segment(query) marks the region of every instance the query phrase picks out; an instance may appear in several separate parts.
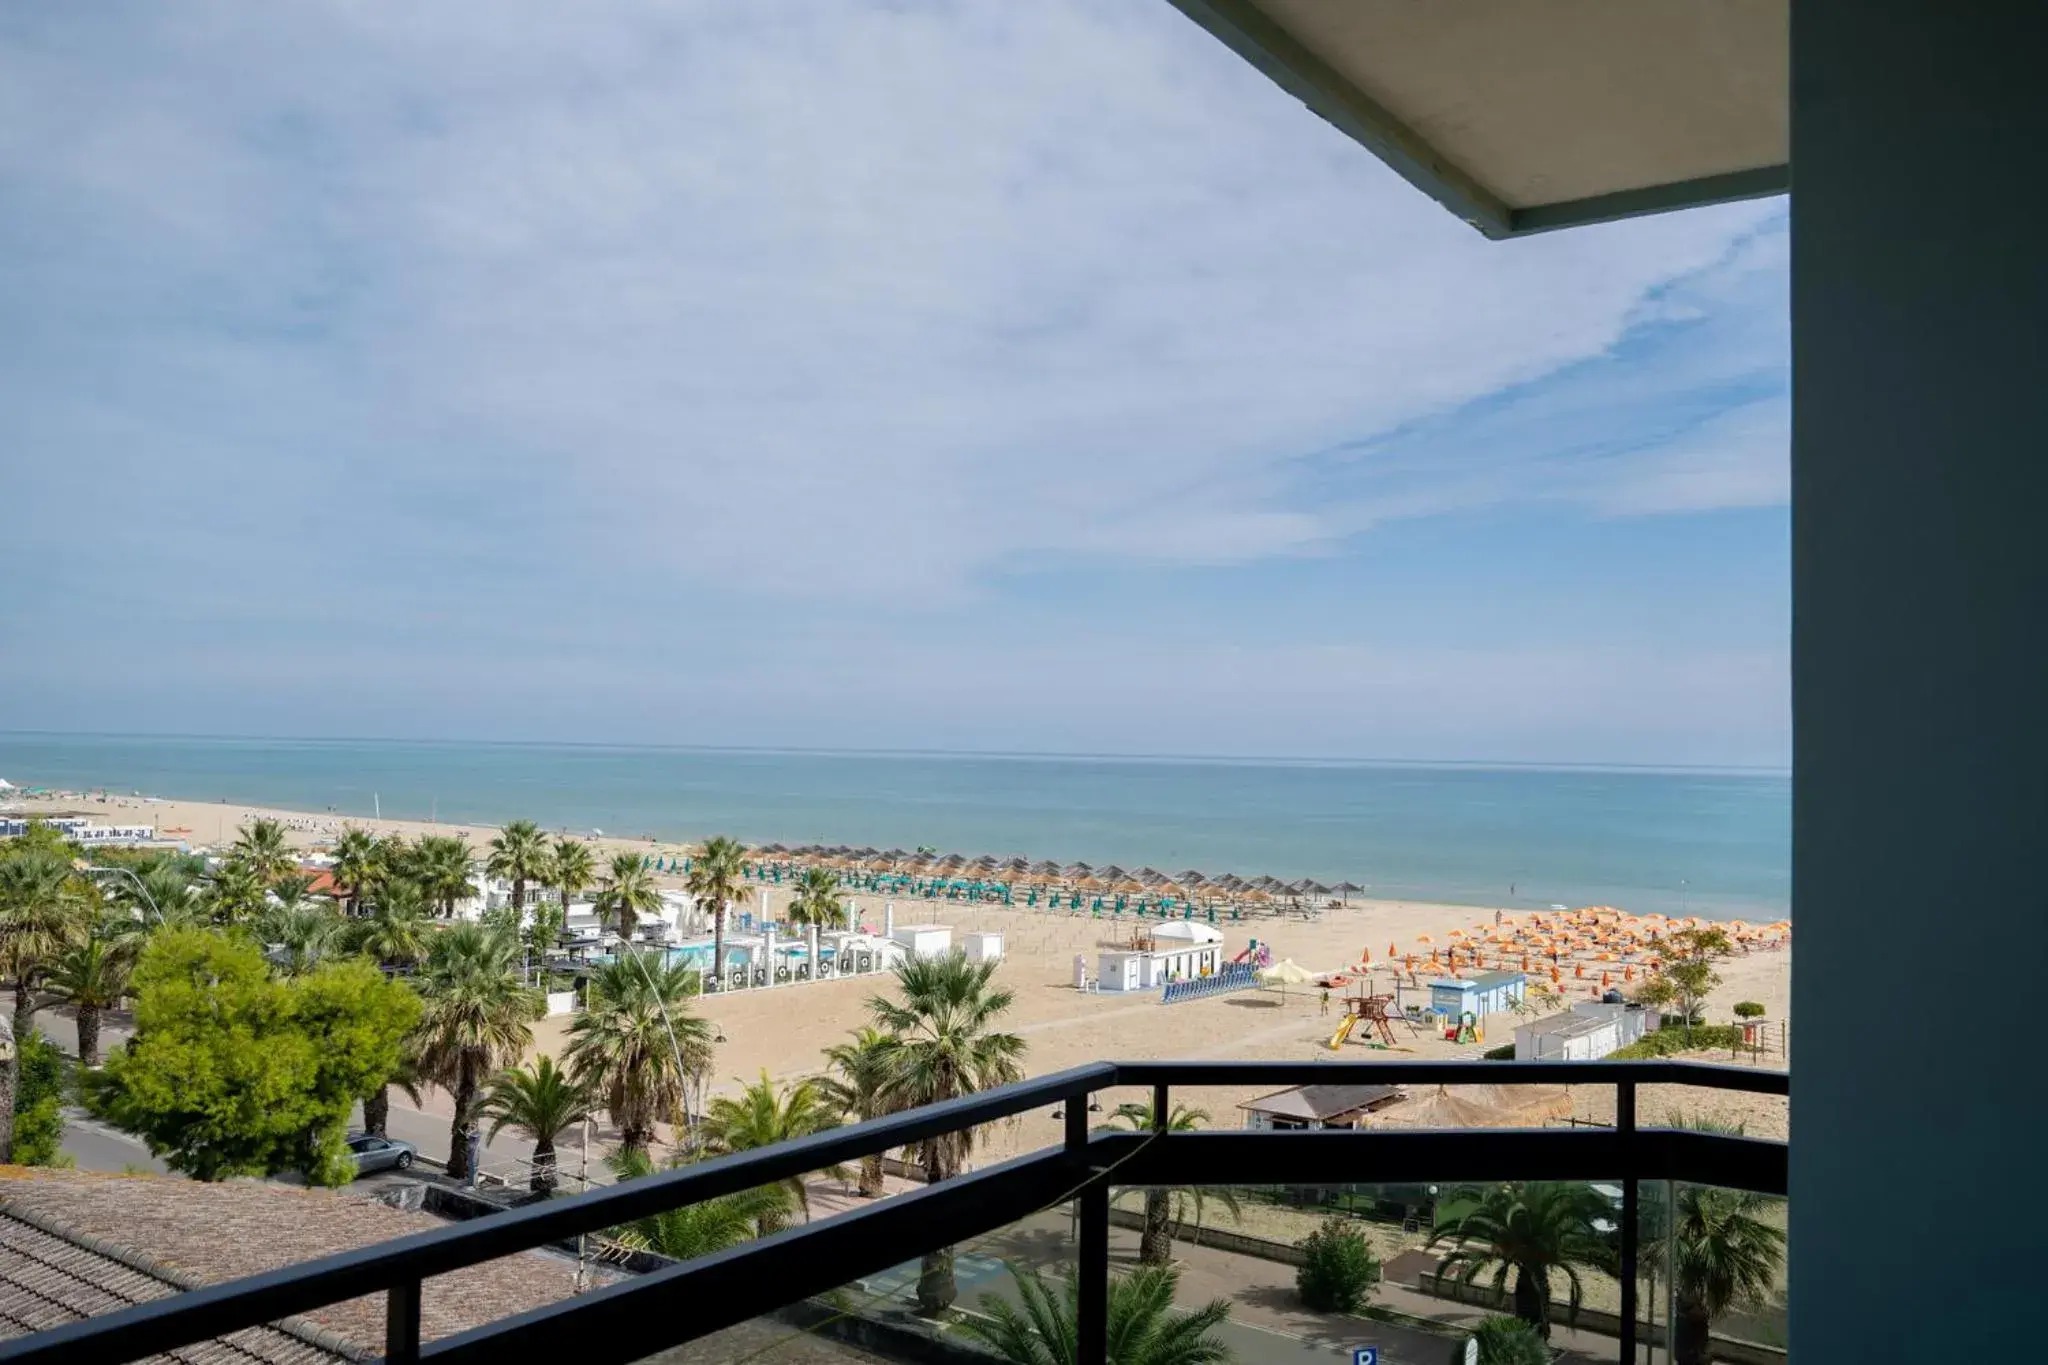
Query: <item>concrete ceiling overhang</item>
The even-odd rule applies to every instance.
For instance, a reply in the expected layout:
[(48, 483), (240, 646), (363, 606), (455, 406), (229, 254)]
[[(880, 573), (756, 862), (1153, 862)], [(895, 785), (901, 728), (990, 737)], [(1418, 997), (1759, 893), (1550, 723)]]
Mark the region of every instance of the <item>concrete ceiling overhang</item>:
[(1382, 158), (1398, 173), (1490, 237), (1504, 237), (1784, 192), (1789, 188), (1789, 0), (1170, 0), (1174, 5), (1326, 120)]

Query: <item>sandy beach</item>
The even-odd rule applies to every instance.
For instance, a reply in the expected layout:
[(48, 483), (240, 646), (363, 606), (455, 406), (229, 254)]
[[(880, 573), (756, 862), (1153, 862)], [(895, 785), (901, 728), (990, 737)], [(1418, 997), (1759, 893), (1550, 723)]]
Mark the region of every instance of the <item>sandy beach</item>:
[[(1477, 1059), (1483, 1048), (1396, 1026), (1396, 1047), (1383, 1051), (1352, 1042), (1335, 1053), (1326, 1044), (1341, 1016), (1340, 1001), (1326, 1015), (1315, 987), (1251, 991), (1161, 1006), (1156, 994), (1085, 994), (1072, 988), (1073, 959), (1127, 934), (1128, 924), (1035, 909), (898, 899), (896, 924), (927, 922), (1004, 934), (1004, 958), (996, 980), (1016, 994), (1008, 1025), (1028, 1040), (1027, 1070), (1035, 1076), (1100, 1059), (1336, 1060)], [(888, 980), (869, 977), (781, 986), (706, 999), (698, 1008), (723, 1034), (714, 1074), (727, 1092), (764, 1071), (780, 1079), (816, 1073), (822, 1050), (867, 1021), (867, 1002)], [(1320, 973), (1344, 969), (1371, 953), (1374, 991), (1394, 989), (1385, 961), (1390, 944), (1410, 953), (1424, 934), (1442, 945), (1453, 932), (1492, 923), (1493, 908), (1354, 898), (1310, 918), (1267, 915), (1225, 925), (1227, 953), (1236, 953), (1253, 936), (1270, 945), (1273, 955)], [(207, 802), (74, 795), (18, 804), (28, 811), (76, 811), (111, 821), (150, 820), (162, 835), (202, 846), (225, 844), (246, 821), (270, 817), (284, 823), (294, 843), (310, 851), (352, 824), (381, 833), (462, 835), (481, 850), (496, 831), (488, 827), (362, 819)], [(1708, 1018), (1725, 1022), (1736, 1000), (1758, 1001), (1774, 1021), (1788, 1018), (1791, 949), (1740, 952), (1717, 965), (1724, 982), (1709, 999)], [(1741, 1121), (1756, 1136), (1785, 1136), (1784, 1101), (1704, 1091), (1666, 1095), (1651, 1092), (1640, 1100), (1645, 1120), (1660, 1121), (1675, 1110)], [(978, 1160), (987, 1161), (1056, 1141), (1059, 1127), (1048, 1111), (997, 1129)], [(1175, 1097), (1208, 1110), (1216, 1126), (1238, 1126), (1237, 1104), (1259, 1092), (1218, 1089)], [(1571, 1107), (1580, 1118), (1610, 1118), (1614, 1099), (1605, 1087), (1579, 1087)], [(605, 851), (680, 854), (682, 845), (607, 836), (590, 840)], [(568, 1020), (537, 1025), (535, 1051), (560, 1054)], [(857, 893), (848, 897), (867, 924), (880, 925), (882, 899)], [(1513, 1041), (1514, 1016), (1492, 1016), (1486, 1047)], [(1586, 999), (1598, 984), (1566, 979), (1567, 999)], [(1123, 1099), (1144, 1100), (1137, 1093), (1102, 1096), (1106, 1111)], [(788, 892), (771, 889), (771, 906), (779, 911)], [(1425, 998), (1402, 976), (1410, 1000)], [(1758, 1064), (1785, 1066), (1787, 1059), (1769, 1057)], [(680, 878), (663, 876), (660, 884), (680, 887)]]

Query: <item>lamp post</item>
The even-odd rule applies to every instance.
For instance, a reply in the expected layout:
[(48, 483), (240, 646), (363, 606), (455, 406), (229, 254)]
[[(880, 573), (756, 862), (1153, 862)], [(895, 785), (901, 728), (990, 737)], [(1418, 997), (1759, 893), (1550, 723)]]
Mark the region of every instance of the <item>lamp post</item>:
[(155, 915), (158, 923), (162, 925), (165, 921), (163, 913), (140, 878), (132, 871), (124, 867), (113, 866), (89, 865), (82, 870), (89, 876), (106, 875), (124, 876), (133, 884), (145, 903)]

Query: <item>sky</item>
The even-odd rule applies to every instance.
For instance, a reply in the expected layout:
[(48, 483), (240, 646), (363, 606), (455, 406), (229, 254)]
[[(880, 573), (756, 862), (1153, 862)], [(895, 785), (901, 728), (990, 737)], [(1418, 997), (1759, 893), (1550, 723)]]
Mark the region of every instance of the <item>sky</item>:
[(1782, 767), (1789, 759), (1787, 217), (1780, 198), (1499, 243), (1485, 241), (1157, 0), (893, 0), (255, 5), (188, 1), (8, 7), (0, 39), (0, 729)]

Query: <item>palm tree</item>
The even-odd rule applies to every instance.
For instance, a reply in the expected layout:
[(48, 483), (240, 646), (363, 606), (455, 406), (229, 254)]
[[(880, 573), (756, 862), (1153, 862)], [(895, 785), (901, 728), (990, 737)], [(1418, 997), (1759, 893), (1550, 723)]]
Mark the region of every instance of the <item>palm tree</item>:
[[(611, 1239), (632, 1249), (646, 1249), (677, 1260), (688, 1260), (725, 1250), (753, 1238), (764, 1226), (779, 1225), (787, 1218), (788, 1196), (780, 1185), (765, 1185), (650, 1215), (611, 1232)], [(644, 1150), (623, 1149), (607, 1157), (607, 1164), (621, 1182), (650, 1175), (656, 1169)], [(669, 1163), (669, 1170), (684, 1164), (678, 1157)]]
[(1674, 1284), (1673, 1358), (1677, 1365), (1706, 1365), (1711, 1358), (1710, 1337), (1713, 1320), (1734, 1307), (1768, 1301), (1785, 1262), (1786, 1231), (1764, 1217), (1782, 1206), (1780, 1200), (1761, 1193), (1685, 1184), (1676, 1189), (1668, 1243), (1662, 1238), (1643, 1246), (1645, 1269), (1662, 1269)]
[(547, 839), (532, 821), (518, 820), (510, 823), (490, 841), (486, 870), (489, 875), (509, 880), (512, 888), (511, 907), (523, 915), (526, 887), (529, 881), (546, 881), (551, 875), (552, 857)]
[[(839, 1114), (817, 1081), (806, 1079), (785, 1087), (776, 1087), (764, 1067), (757, 1082), (746, 1086), (738, 1098), (718, 1097), (709, 1103), (703, 1125), (707, 1153), (721, 1155), (768, 1147), (840, 1126)], [(781, 1182), (809, 1222), (809, 1208), (804, 1176), (798, 1175)], [(831, 1166), (826, 1173), (843, 1179), (843, 1169)], [(764, 1224), (763, 1232), (775, 1230)]]
[(614, 856), (609, 866), (607, 878), (596, 899), (596, 910), (602, 922), (617, 933), (621, 940), (630, 941), (641, 916), (654, 914), (661, 906), (660, 896), (639, 854), (624, 852)]
[(492, 1121), (485, 1140), (494, 1140), (507, 1125), (526, 1135), (534, 1143), (530, 1188), (534, 1193), (551, 1194), (557, 1186), (555, 1141), (564, 1131), (583, 1122), (591, 1112), (588, 1092), (554, 1063), (553, 1057), (543, 1054), (527, 1067), (500, 1071), (483, 1102), (481, 1113)]
[(116, 1006), (125, 995), (139, 946), (136, 935), (119, 933), (119, 925), (95, 925), (86, 937), (69, 945), (57, 959), (49, 975), (49, 986), (74, 1008), (79, 1061), (84, 1068), (98, 1067), (101, 1012)]
[(682, 1115), (688, 1087), (710, 1064), (713, 1034), (707, 1022), (688, 1013), (687, 1001), (698, 989), (698, 974), (679, 962), (664, 962), (663, 955), (622, 948), (611, 962), (598, 964), (589, 980), (584, 1011), (572, 1022), (566, 1058), (572, 1076), (602, 1100), (619, 1132), (623, 1149), (644, 1152), (653, 1138), (656, 1123), (665, 1118), (675, 1123)]
[(95, 895), (62, 854), (32, 846), (0, 859), (0, 969), (15, 987), (14, 1036), (18, 1039), (28, 1037), (38, 1008), (37, 985), (53, 960), (83, 934)]
[(244, 864), (266, 888), (283, 876), (296, 870), (299, 863), (289, 848), (283, 826), (274, 819), (258, 819), (241, 829), (231, 848), (231, 860)]
[[(1198, 1228), (1208, 1199), (1214, 1198), (1238, 1218), (1242, 1212), (1235, 1192), (1227, 1187), (1207, 1188), (1196, 1186), (1183, 1188), (1150, 1187), (1144, 1190), (1144, 1216), (1139, 1257), (1141, 1264), (1163, 1266), (1170, 1264), (1174, 1225), (1185, 1221), (1190, 1211)], [(1125, 1102), (1112, 1114), (1112, 1122), (1121, 1122), (1138, 1132), (1153, 1132), (1155, 1112), (1151, 1103)], [(1191, 1132), (1211, 1120), (1206, 1110), (1174, 1104), (1168, 1115), (1167, 1132)]]
[(375, 903), (370, 914), (354, 923), (351, 934), (355, 949), (387, 969), (416, 965), (427, 956), (431, 931), (422, 914), (423, 898), (417, 886), (410, 881), (388, 880), (377, 885)]
[(725, 917), (727, 904), (738, 899), (744, 894), (742, 886), (745, 848), (736, 841), (723, 835), (709, 839), (692, 862), (685, 883), (700, 908), (708, 904), (713, 916), (713, 988), (723, 985)]
[(331, 874), (336, 884), (346, 891), (346, 912), (352, 916), (356, 914), (366, 890), (381, 875), (382, 869), (377, 840), (370, 833), (351, 824), (345, 828), (334, 847)]
[[(1105, 1359), (1113, 1365), (1212, 1365), (1234, 1358), (1226, 1345), (1210, 1333), (1229, 1318), (1230, 1302), (1217, 1298), (1190, 1314), (1173, 1310), (1172, 1303), (1178, 1280), (1177, 1271), (1144, 1265), (1124, 1275), (1109, 1278)], [(963, 1320), (961, 1327), (1013, 1365), (1069, 1365), (1080, 1357), (1078, 1338), (1078, 1277), (1068, 1276), (1059, 1288), (1050, 1285), (1035, 1270), (1008, 1265), (1022, 1309), (996, 1294), (981, 1297), (983, 1318)]]
[(1443, 1259), (1440, 1270), (1458, 1267), (1460, 1284), (1468, 1285), (1489, 1268), (1495, 1293), (1504, 1292), (1509, 1272), (1514, 1272), (1513, 1301), (1515, 1314), (1549, 1338), (1553, 1272), (1564, 1276), (1569, 1290), (1567, 1320), (1575, 1319), (1583, 1298), (1578, 1267), (1601, 1264), (1606, 1247), (1596, 1225), (1613, 1217), (1613, 1210), (1602, 1196), (1586, 1184), (1571, 1182), (1522, 1182), (1462, 1190), (1439, 1209), (1430, 1246), (1453, 1240), (1457, 1246)]
[(373, 883), (380, 885), (399, 880), (418, 882), (420, 878), (419, 855), (417, 846), (408, 842), (403, 836), (393, 833), (378, 838), (375, 843)]
[(174, 859), (164, 858), (155, 861), (141, 871), (136, 883), (124, 878), (110, 882), (108, 889), (113, 897), (132, 909), (137, 923), (153, 927), (190, 927), (200, 919), (204, 909), (196, 890), (193, 877)]
[(209, 913), (216, 924), (229, 925), (249, 922), (260, 916), (268, 903), (268, 883), (254, 865), (232, 856), (217, 868), (210, 877), (206, 897)]
[(791, 922), (798, 925), (817, 925), (827, 928), (837, 927), (847, 921), (846, 905), (840, 894), (838, 876), (828, 869), (814, 867), (805, 869), (795, 884), (793, 897), (787, 912)]
[(551, 856), (552, 882), (559, 894), (564, 915), (575, 896), (595, 880), (594, 862), (589, 846), (579, 840), (564, 836), (555, 841)]
[(311, 972), (340, 945), (350, 925), (328, 902), (309, 902), (288, 906), (272, 906), (263, 918), (261, 934), (265, 942), (282, 948), (283, 957), (280, 964), (288, 975), (296, 976)]
[(418, 878), (422, 890), (430, 901), (436, 902), (443, 918), (453, 918), (456, 901), (476, 896), (478, 890), (470, 881), (471, 852), (465, 838), (458, 836), (426, 836), (421, 838), (417, 847), (418, 861)]
[[(820, 1082), (827, 1100), (855, 1122), (869, 1121), (893, 1112), (888, 1095), (897, 1041), (893, 1035), (865, 1026), (854, 1033), (851, 1041), (826, 1048), (825, 1055), (832, 1072)], [(858, 1184), (859, 1193), (868, 1199), (880, 1196), (885, 1189), (883, 1155), (878, 1152), (862, 1156)]]
[[(891, 1104), (903, 1109), (944, 1102), (1021, 1079), (1025, 1042), (1018, 1034), (996, 1031), (992, 1024), (1014, 1001), (1011, 991), (988, 989), (997, 962), (971, 963), (957, 950), (949, 955), (914, 959), (895, 970), (901, 1002), (877, 996), (868, 1005), (877, 1024), (898, 1037), (893, 1070), (885, 1092)], [(977, 1137), (971, 1129), (924, 1138), (916, 1147), (930, 1184), (950, 1178), (961, 1169)], [(925, 1256), (916, 1293), (921, 1310), (930, 1315), (942, 1311), (957, 1299), (951, 1247)]]
[(458, 1181), (470, 1173), (468, 1142), (477, 1127), (477, 1098), (486, 1078), (519, 1057), (532, 1042), (531, 1022), (545, 1013), (540, 995), (519, 982), (517, 940), (478, 925), (460, 924), (440, 934), (431, 946), (421, 978), (425, 1009), (417, 1033), (421, 1074), (450, 1090), (454, 1101), (447, 1174)]
[[(417, 1108), (421, 1103), (420, 1088), (424, 1079), (419, 1070), (419, 1058), (409, 1050), (401, 1057), (397, 1070), (361, 1099), (365, 1131), (373, 1136), (388, 1137), (388, 1118), (390, 1106), (390, 1089), (394, 1086), (403, 1091)], [(409, 1047), (416, 1046), (418, 1039), (416, 1034), (409, 1042)]]
[(303, 908), (309, 897), (312, 879), (302, 873), (294, 872), (278, 877), (269, 889), (268, 908), (294, 911)]

